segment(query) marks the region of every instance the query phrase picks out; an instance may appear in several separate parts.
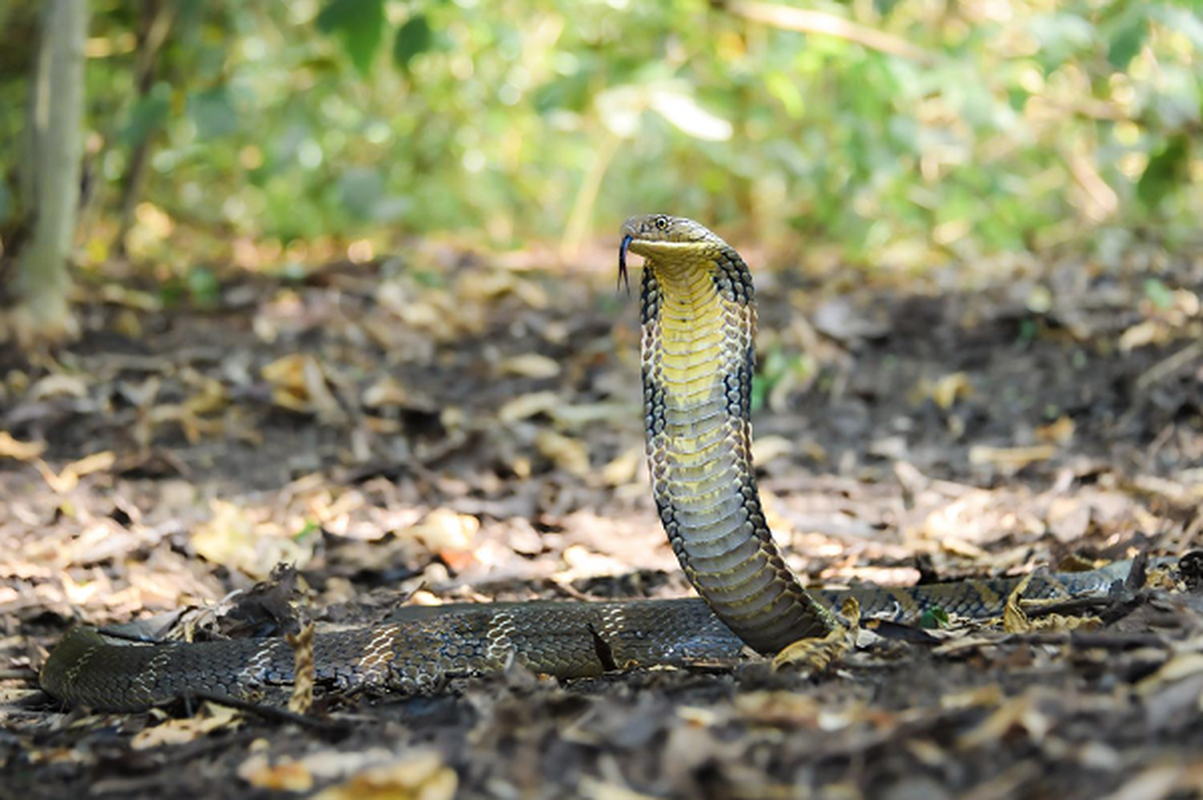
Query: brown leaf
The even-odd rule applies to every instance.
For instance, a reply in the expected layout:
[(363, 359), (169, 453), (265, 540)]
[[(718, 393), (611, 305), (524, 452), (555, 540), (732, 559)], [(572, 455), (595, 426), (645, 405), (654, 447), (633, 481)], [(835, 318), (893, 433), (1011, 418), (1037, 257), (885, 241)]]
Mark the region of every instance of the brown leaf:
[(191, 717), (179, 719), (169, 719), (158, 725), (144, 729), (134, 736), (131, 742), (132, 749), (143, 750), (166, 745), (175, 745), (187, 743), (211, 732), (219, 730), (235, 729), (244, 724), (240, 712), (228, 707), (205, 702), (198, 714)]
[(275, 791), (307, 792), (313, 787), (313, 776), (305, 764), (286, 758), (272, 764), (265, 753), (259, 752), (252, 755), (240, 764), (237, 770), (238, 777), (255, 787)]

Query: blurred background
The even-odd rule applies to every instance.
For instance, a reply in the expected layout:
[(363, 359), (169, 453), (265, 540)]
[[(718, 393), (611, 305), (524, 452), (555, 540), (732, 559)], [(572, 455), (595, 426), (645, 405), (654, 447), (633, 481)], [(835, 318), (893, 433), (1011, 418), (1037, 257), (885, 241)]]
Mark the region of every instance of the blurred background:
[[(1200, 127), (1203, 25), (1188, 3), (881, 0), (784, 5), (738, 2), (599, 0), (200, 2), (92, 0), (86, 34), (82, 198), (72, 257), (83, 273), (127, 262), (166, 281), (200, 269), (286, 270), (334, 258), (369, 259), (420, 234), (499, 252), (546, 246), (552, 263), (571, 263), (594, 243), (610, 248), (621, 219), (651, 209), (695, 217), (736, 239), (790, 254), (791, 261), (913, 271), (1007, 253), (1065, 249), (1112, 261), (1135, 239), (1153, 237), (1171, 247), (1195, 238), (1203, 203)], [(19, 188), (25, 115), (39, 40), (39, 3), (13, 3), (0, 10), (0, 105), (0, 213), (6, 253), (29, 211)]]

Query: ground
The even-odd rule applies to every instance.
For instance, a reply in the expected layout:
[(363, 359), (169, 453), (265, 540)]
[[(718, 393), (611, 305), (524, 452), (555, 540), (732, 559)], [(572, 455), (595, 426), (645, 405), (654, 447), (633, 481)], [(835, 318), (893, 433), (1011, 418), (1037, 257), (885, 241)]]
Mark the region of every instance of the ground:
[[(1159, 589), (1113, 600), (1098, 632), (1000, 630), (956, 624), (923, 643), (877, 638), (822, 674), (773, 671), (763, 661), (685, 671), (642, 670), (564, 684), (522, 672), (454, 683), (436, 696), (342, 702), (307, 726), (213, 707), (106, 716), (62, 709), (35, 694), (34, 670), (71, 622), (112, 623), (220, 600), (267, 577), (278, 560), (298, 565), (297, 603), (319, 621), (373, 620), (400, 601), (677, 596), (689, 593), (655, 518), (643, 471), (636, 300), (613, 288), (612, 260), (568, 271), (537, 271), (432, 246), (381, 264), (333, 264), (296, 277), (231, 276), (213, 297), (174, 298), (95, 280), (78, 298), (84, 338), (52, 359), (0, 353), (0, 701), (0, 796), (263, 797), (272, 790), (362, 796), (372, 782), (399, 797), (552, 797), (1186, 797), (1203, 793), (1203, 605), (1196, 595)], [(757, 269), (761, 308), (756, 451), (769, 518), (795, 569), (812, 583), (901, 582), (1085, 565), (1141, 553), (1180, 555), (1199, 546), (1203, 520), (1203, 321), (1199, 307), (1203, 258), (1135, 255), (1115, 265), (1075, 259), (939, 269), (925, 275)]]

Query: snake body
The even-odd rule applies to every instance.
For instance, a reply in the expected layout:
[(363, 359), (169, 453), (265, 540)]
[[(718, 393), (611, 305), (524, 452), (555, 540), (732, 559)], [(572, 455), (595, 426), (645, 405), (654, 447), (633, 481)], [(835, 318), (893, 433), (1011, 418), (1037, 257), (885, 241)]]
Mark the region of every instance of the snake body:
[[(882, 615), (905, 621), (932, 607), (967, 616), (997, 616), (1018, 579), (991, 579), (901, 588), (866, 587), (842, 592), (808, 591), (786, 565), (765, 522), (752, 465), (750, 412), (756, 309), (750, 271), (737, 252), (704, 226), (683, 218), (650, 214), (624, 223), (619, 274), (624, 277), (627, 251), (645, 257), (641, 296), (643, 393), (648, 462), (656, 507), (675, 554), (701, 599), (469, 604), (402, 609), (384, 624), (319, 633), (313, 642), (316, 681), (328, 689), (374, 688), (412, 693), (434, 690), (449, 678), (497, 672), (516, 662), (534, 671), (567, 678), (591, 676), (633, 665), (682, 664), (737, 657), (746, 646), (768, 655), (799, 639), (825, 635), (837, 625), (833, 610), (851, 593), (865, 615)], [(294, 650), (283, 638), (145, 644), (117, 641), (86, 625), (69, 632), (54, 649), (40, 672), (43, 689), (63, 702), (101, 709), (135, 710), (200, 693), (270, 703), (286, 702), (293, 682)], [(1088, 572), (1037, 575), (1024, 590), (1025, 598), (1066, 597), (1103, 592), (1128, 573), (1127, 562)]]

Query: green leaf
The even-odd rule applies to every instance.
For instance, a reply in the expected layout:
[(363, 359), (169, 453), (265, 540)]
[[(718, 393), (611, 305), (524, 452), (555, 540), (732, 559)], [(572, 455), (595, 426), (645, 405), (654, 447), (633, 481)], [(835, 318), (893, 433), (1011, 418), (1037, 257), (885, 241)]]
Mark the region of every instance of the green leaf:
[(163, 126), (169, 115), (172, 89), (169, 83), (159, 82), (144, 96), (138, 99), (131, 110), (130, 117), (121, 137), (129, 148), (135, 148)]
[(1166, 310), (1173, 306), (1174, 298), (1173, 293), (1161, 280), (1154, 278), (1149, 278), (1144, 281), (1143, 287), (1145, 296), (1149, 299), (1158, 310)]
[(424, 14), (417, 14), (410, 17), (398, 30), (394, 41), (393, 56), (394, 62), (404, 71), (408, 73), (412, 59), (431, 48), (433, 39), (428, 20)]
[(340, 38), (357, 71), (364, 77), (368, 76), (373, 58), (382, 38), (385, 21), (382, 0), (329, 0), (318, 16), (316, 22), (318, 29), (326, 33), (336, 35)]
[(1180, 183), (1186, 183), (1190, 152), (1190, 142), (1186, 135), (1179, 134), (1171, 138), (1150, 158), (1145, 170), (1136, 186), (1136, 193), (1139, 201), (1149, 210), (1155, 210), (1163, 198), (1174, 191)]
[(937, 605), (924, 611), (921, 615), (918, 621), (918, 626), (922, 629), (928, 629), (945, 628), (949, 626), (949, 617), (946, 611)]
[(1132, 20), (1115, 31), (1108, 44), (1108, 61), (1115, 68), (1122, 71), (1126, 71), (1131, 61), (1140, 50), (1147, 36), (1149, 29), (1148, 21), (1141, 17)]
[(225, 87), (219, 87), (190, 96), (187, 105), (188, 113), (196, 124), (198, 137), (203, 140), (224, 136), (235, 132), (238, 128), (238, 116)]
[(218, 305), (221, 293), (221, 286), (215, 274), (209, 268), (202, 266), (194, 266), (188, 273), (186, 279), (188, 291), (195, 305), (202, 308), (212, 308)]

